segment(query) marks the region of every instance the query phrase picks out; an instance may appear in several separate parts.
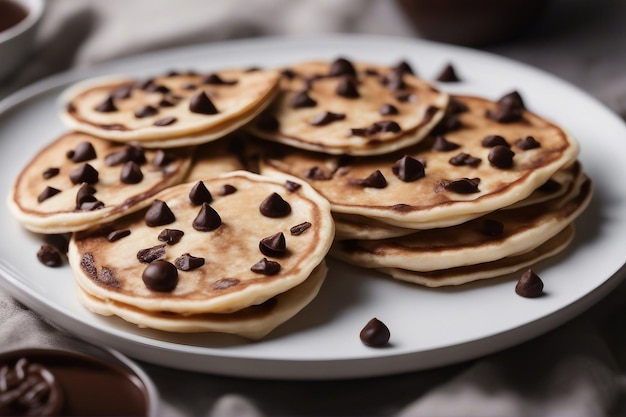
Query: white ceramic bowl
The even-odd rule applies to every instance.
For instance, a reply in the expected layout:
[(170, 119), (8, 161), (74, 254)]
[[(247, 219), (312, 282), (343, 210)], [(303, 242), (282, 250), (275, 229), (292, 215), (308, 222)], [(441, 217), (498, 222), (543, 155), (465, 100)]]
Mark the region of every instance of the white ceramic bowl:
[(45, 0), (11, 0), (26, 9), (28, 13), (25, 19), (0, 33), (0, 80), (17, 70), (19, 66), (29, 55), (33, 49), (36, 30), (43, 14), (45, 7)]

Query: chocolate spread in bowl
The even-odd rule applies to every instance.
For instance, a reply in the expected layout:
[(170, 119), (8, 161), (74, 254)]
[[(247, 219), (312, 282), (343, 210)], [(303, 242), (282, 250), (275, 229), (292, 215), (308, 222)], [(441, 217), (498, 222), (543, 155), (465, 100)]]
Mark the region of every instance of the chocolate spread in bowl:
[(126, 368), (92, 356), (70, 351), (47, 349), (23, 349), (0, 354), (0, 415), (81, 416), (149, 416), (148, 388), (138, 376)]

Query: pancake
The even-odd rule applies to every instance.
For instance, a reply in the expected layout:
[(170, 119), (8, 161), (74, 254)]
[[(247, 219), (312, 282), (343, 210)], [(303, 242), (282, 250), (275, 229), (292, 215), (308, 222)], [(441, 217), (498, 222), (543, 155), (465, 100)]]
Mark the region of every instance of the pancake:
[[(495, 102), (484, 98), (456, 95), (451, 106), (457, 109), (451, 124), (447, 121), (425, 140), (410, 148), (384, 155), (369, 157), (336, 156), (285, 148), (272, 150), (260, 163), (260, 172), (268, 176), (278, 172), (296, 176), (308, 182), (330, 202), (333, 212), (364, 216), (400, 227), (416, 229), (449, 226), (516, 203), (526, 198), (547, 181), (557, 172), (575, 161), (579, 152), (578, 142), (562, 128), (527, 110), (518, 110), (519, 118), (512, 120), (498, 121), (489, 116), (500, 109), (502, 100)], [(498, 136), (507, 144), (496, 146), (484, 138)]]
[(324, 261), (313, 270), (310, 277), (297, 286), (272, 298), (261, 305), (251, 306), (235, 312), (226, 314), (212, 313), (186, 315), (160, 312), (148, 312), (129, 305), (110, 300), (106, 301), (93, 297), (78, 287), (79, 300), (88, 309), (97, 314), (108, 316), (114, 315), (143, 328), (150, 328), (169, 332), (188, 333), (213, 332), (235, 334), (253, 340), (261, 339), (297, 314), (313, 300), (318, 293), (325, 279), (327, 271), (326, 265)]
[[(148, 209), (96, 229), (74, 234), (69, 244), (68, 259), (78, 284), (90, 295), (100, 299), (134, 306), (144, 311), (166, 311), (181, 314), (228, 313), (261, 303), (302, 283), (326, 256), (334, 236), (334, 226), (327, 201), (305, 183), (292, 177), (293, 182), (268, 178), (243, 171), (237, 171), (196, 183), (187, 183), (168, 188), (154, 197), (152, 205)], [(112, 233), (123, 237), (114, 240)]]
[(160, 191), (183, 180), (190, 166), (192, 149), (148, 150), (134, 144), (116, 143), (78, 132), (70, 132), (61, 136), (40, 150), (23, 169), (13, 184), (8, 200), (10, 211), (25, 228), (38, 233), (62, 233), (81, 230), (119, 218), (151, 204), (152, 197)]
[(372, 155), (387, 153), (420, 142), (442, 117), (448, 102), (448, 95), (438, 90), (428, 82), (415, 76), (407, 66), (390, 67), (350, 61), (340, 58), (334, 61), (312, 61), (302, 62), (283, 69), (280, 95), (266, 112), (256, 121), (246, 127), (255, 134), (266, 139), (286, 144), (298, 148), (333, 154)]
[(108, 77), (86, 80), (71, 87), (64, 93), (61, 118), (69, 127), (107, 139), (124, 142), (138, 141), (147, 147), (178, 147), (205, 143), (222, 137), (248, 122), (259, 114), (277, 94), (279, 86), (279, 74), (272, 70), (253, 70), (230, 69), (208, 74), (191, 72), (179, 73), (174, 72), (143, 80), (126, 77)]
[(189, 170), (185, 178), (184, 182), (194, 182), (214, 177), (229, 172), (245, 169), (243, 158), (237, 149), (238, 143), (234, 140), (230, 140), (237, 138), (226, 137), (219, 140), (200, 145), (195, 148), (193, 154), (193, 161)]

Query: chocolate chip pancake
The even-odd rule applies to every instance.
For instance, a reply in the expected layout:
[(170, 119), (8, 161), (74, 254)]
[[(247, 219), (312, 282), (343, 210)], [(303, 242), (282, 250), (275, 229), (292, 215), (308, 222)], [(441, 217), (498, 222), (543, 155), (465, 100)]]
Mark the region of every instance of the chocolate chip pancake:
[(417, 77), (406, 63), (392, 67), (353, 62), (340, 58), (334, 61), (312, 61), (299, 63), (282, 70), (281, 94), (267, 111), (255, 122), (248, 126), (258, 136), (299, 148), (333, 154), (372, 155), (387, 153), (420, 142), (442, 117), (448, 102), (448, 96), (423, 79)]
[(226, 137), (221, 139), (197, 146), (194, 150), (193, 155), (193, 161), (189, 170), (185, 178), (184, 182), (193, 182), (210, 178), (229, 172), (245, 169), (244, 159), (239, 148), (239, 144), (236, 137)]
[(380, 240), (351, 240), (337, 241), (331, 250), (331, 255), (352, 264), (373, 268), (398, 268), (413, 271), (434, 271), (485, 263), (528, 252), (538, 247), (567, 227), (587, 206), (592, 196), (592, 182), (584, 175), (570, 193), (555, 200), (514, 209), (495, 211), (484, 216), (456, 226), (439, 229), (422, 230), (407, 236)]
[(126, 144), (116, 143), (78, 132), (70, 132), (63, 135), (39, 151), (24, 168), (15, 181), (8, 199), (9, 208), (16, 219), (31, 231), (50, 234), (82, 230), (97, 224), (108, 222), (149, 205), (156, 193), (183, 180), (190, 166), (192, 149), (148, 150), (137, 144)]
[(235, 312), (226, 314), (210, 313), (185, 315), (166, 312), (148, 312), (129, 305), (110, 300), (104, 301), (88, 294), (78, 287), (79, 301), (87, 308), (94, 313), (107, 316), (114, 315), (139, 326), (171, 332), (187, 333), (212, 332), (235, 334), (253, 340), (257, 340), (266, 336), (273, 330), (293, 317), (311, 302), (315, 298), (325, 279), (327, 271), (325, 260), (320, 265), (314, 269), (310, 277), (296, 287), (278, 295), (259, 305), (251, 306)]
[(545, 183), (558, 171), (574, 162), (579, 152), (578, 142), (559, 126), (525, 109), (519, 94), (510, 93), (497, 102), (478, 97), (453, 96), (449, 114), (428, 138), (411, 147), (385, 155), (366, 157), (335, 156), (285, 148), (273, 151), (259, 163), (261, 172), (268, 175), (278, 172), (287, 173), (304, 179), (330, 201), (333, 212), (364, 216), (400, 227), (416, 229), (450, 226), (521, 201)]
[(259, 114), (277, 94), (279, 86), (279, 74), (272, 70), (252, 70), (230, 69), (212, 73), (173, 72), (143, 80), (110, 77), (84, 81), (73, 86), (64, 95), (64, 106), (61, 113), (62, 120), (71, 128), (112, 140), (127, 142), (140, 141), (145, 147), (174, 147), (194, 145), (211, 141), (222, 137), (248, 122)]
[(327, 201), (302, 180), (271, 179), (241, 170), (211, 179), (169, 187), (154, 197), (149, 208), (97, 229), (74, 234), (69, 244), (68, 259), (80, 287), (95, 298), (131, 305), (145, 311), (165, 311), (181, 314), (228, 313), (261, 303), (302, 283), (323, 260), (333, 240), (334, 226)]

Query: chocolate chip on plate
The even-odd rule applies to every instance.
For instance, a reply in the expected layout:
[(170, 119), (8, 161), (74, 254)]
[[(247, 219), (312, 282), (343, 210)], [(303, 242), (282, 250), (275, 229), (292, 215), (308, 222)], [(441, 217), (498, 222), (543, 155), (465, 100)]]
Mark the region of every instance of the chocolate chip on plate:
[(205, 264), (205, 259), (201, 257), (197, 257), (192, 255), (188, 253), (186, 253), (175, 259), (174, 265), (175, 265), (177, 269), (184, 271), (188, 271), (199, 268)]
[(109, 95), (108, 97), (94, 108), (95, 111), (103, 113), (114, 112), (116, 112), (118, 109), (115, 104), (113, 95)]
[(519, 295), (526, 298), (533, 298), (540, 297), (543, 293), (543, 289), (544, 285), (542, 279), (531, 269), (527, 269), (520, 277), (515, 287), (515, 292)]
[(198, 181), (191, 189), (189, 193), (189, 198), (190, 202), (194, 205), (200, 205), (203, 203), (210, 203), (214, 200), (210, 192), (206, 187), (203, 181)]
[(451, 63), (447, 63), (436, 78), (437, 81), (444, 82), (457, 82), (461, 81), (461, 80), (456, 72), (455, 67)]
[(285, 217), (291, 213), (291, 207), (289, 203), (282, 198), (279, 194), (274, 192), (264, 199), (259, 206), (260, 213), (267, 217), (274, 218)]
[(37, 257), (40, 262), (46, 266), (51, 267), (60, 267), (63, 263), (63, 256), (59, 250), (55, 247), (49, 244), (46, 243), (42, 244), (37, 253)]
[(323, 126), (331, 123), (337, 121), (345, 119), (345, 114), (335, 113), (326, 111), (316, 115), (311, 121), (310, 124), (314, 126)]
[(132, 161), (127, 161), (124, 165), (121, 172), (120, 179), (122, 183), (127, 184), (136, 184), (140, 183), (143, 179), (143, 174), (139, 165)]
[(352, 63), (348, 60), (342, 57), (335, 59), (331, 64), (328, 76), (337, 76), (344, 75), (357, 76), (356, 71)]
[(146, 287), (154, 291), (163, 292), (170, 292), (174, 290), (178, 283), (178, 270), (172, 263), (162, 260), (157, 260), (147, 265), (142, 274), (142, 279)]
[(137, 259), (142, 263), (150, 263), (161, 258), (165, 256), (166, 251), (165, 248), (166, 244), (161, 244), (152, 247), (139, 250), (136, 255)]
[(419, 160), (407, 155), (405, 155), (395, 162), (392, 167), (392, 172), (401, 180), (405, 182), (411, 182), (424, 177), (425, 175), (425, 168), (423, 163)]
[(461, 146), (460, 145), (456, 143), (450, 141), (442, 135), (437, 135), (439, 136), (436, 136), (435, 140), (432, 146), (432, 150), (441, 151), (445, 152), (457, 149)]
[(512, 168), (513, 164), (514, 153), (509, 147), (502, 145), (498, 145), (491, 148), (491, 149), (488, 155), (488, 159), (491, 165), (497, 168), (504, 169)]
[(48, 199), (61, 192), (62, 191), (54, 187), (46, 186), (42, 192), (38, 195), (37, 200), (40, 203)]
[(258, 262), (251, 267), (251, 269), (253, 272), (265, 275), (275, 275), (280, 272), (281, 266), (278, 262), (268, 260), (267, 258), (264, 258)]
[(345, 76), (340, 79), (335, 91), (337, 95), (347, 98), (359, 98), (360, 96), (357, 85), (356, 81), (353, 77), (349, 76)]
[(449, 159), (449, 164), (456, 166), (466, 166), (477, 167), (481, 162), (481, 158), (474, 157), (466, 153), (462, 152)]
[(214, 230), (220, 227), (222, 223), (221, 218), (215, 209), (212, 208), (207, 202), (203, 202), (201, 208), (199, 212), (193, 221), (192, 225), (194, 229), (200, 231), (205, 232)]
[(317, 101), (311, 98), (309, 94), (305, 91), (299, 91), (293, 95), (290, 101), (291, 107), (295, 109), (299, 108), (303, 108), (314, 107), (317, 105)]
[(144, 118), (153, 116), (158, 113), (159, 110), (155, 107), (150, 105), (146, 105), (137, 109), (134, 114), (136, 118)]
[(309, 222), (306, 221), (291, 227), (290, 230), (291, 235), (295, 236), (299, 236), (300, 235), (310, 228), (313, 225)]
[(71, 158), (73, 162), (85, 162), (94, 159), (97, 157), (95, 149), (90, 141), (83, 141), (78, 144), (75, 149), (73, 153)]
[(184, 234), (182, 230), (166, 228), (160, 232), (157, 238), (160, 241), (164, 242), (169, 245), (173, 245), (179, 242), (182, 238)]
[(98, 182), (99, 172), (91, 165), (86, 163), (71, 171), (69, 175), (70, 179), (73, 184), (78, 184), (83, 183), (94, 184)]
[(384, 176), (380, 170), (376, 170), (371, 174), (367, 177), (363, 179), (353, 179), (349, 180), (349, 184), (358, 185), (363, 187), (376, 188), (381, 189), (387, 187), (388, 184)]
[(118, 230), (114, 230), (109, 233), (108, 233), (106, 237), (109, 242), (114, 242), (130, 235), (131, 231), (128, 229), (122, 229)]
[(505, 138), (499, 135), (488, 135), (482, 139), (481, 144), (483, 147), (490, 148), (497, 146), (503, 146), (510, 147), (510, 145), (506, 140)]
[(190, 100), (189, 108), (192, 113), (211, 115), (219, 113), (217, 109), (213, 103), (204, 91), (200, 91), (192, 96)]
[(445, 190), (453, 192), (460, 194), (467, 194), (476, 193), (480, 191), (478, 187), (480, 180), (479, 178), (463, 178), (455, 180), (441, 180), (440, 184)]
[(539, 142), (532, 136), (526, 136), (515, 141), (515, 146), (520, 149), (522, 150), (526, 150), (538, 148), (541, 146)]
[(281, 232), (279, 232), (264, 238), (259, 242), (259, 249), (264, 255), (272, 257), (279, 257), (283, 256), (286, 252), (286, 242), (284, 234)]
[(407, 62), (407, 61), (403, 60), (397, 64), (393, 67), (393, 71), (398, 73), (415, 75), (415, 72), (411, 65)]
[(372, 347), (381, 347), (387, 345), (389, 341), (390, 337), (390, 331), (388, 327), (381, 321), (376, 318), (372, 318), (363, 328), (360, 333), (360, 338), (363, 344)]
[(153, 227), (158, 226), (169, 224), (175, 221), (176, 219), (174, 214), (165, 202), (157, 199), (153, 201), (150, 207), (146, 212), (144, 216), (144, 220), (149, 227)]

